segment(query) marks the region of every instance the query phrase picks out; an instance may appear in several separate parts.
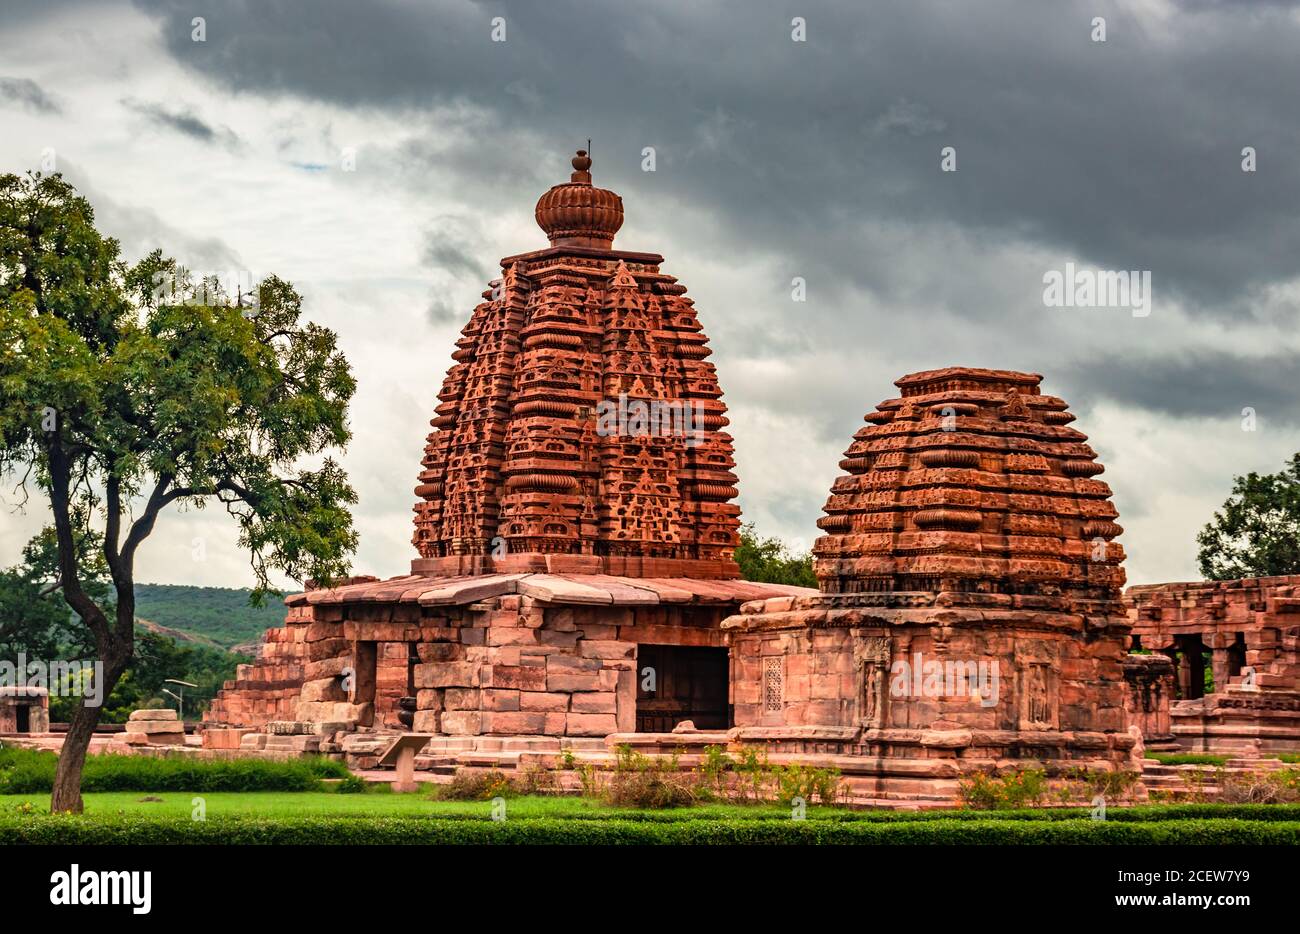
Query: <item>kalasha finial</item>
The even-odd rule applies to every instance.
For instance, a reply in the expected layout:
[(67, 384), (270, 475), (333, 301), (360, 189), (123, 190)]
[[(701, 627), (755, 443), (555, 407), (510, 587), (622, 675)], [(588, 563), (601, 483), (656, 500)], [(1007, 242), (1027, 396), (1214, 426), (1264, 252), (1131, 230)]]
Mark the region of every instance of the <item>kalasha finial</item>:
[(592, 162), (587, 149), (580, 149), (572, 159), (573, 172), (569, 182), (554, 186), (538, 200), (535, 210), (536, 223), (545, 231), (552, 246), (569, 246), (611, 250), (613, 238), (623, 223), (623, 207), (621, 198), (614, 192), (595, 187), (589, 170)]
[(592, 179), (590, 171), (592, 161), (586, 150), (579, 149), (572, 161), (572, 165), (575, 170), (571, 177), (571, 182), (578, 184), (592, 184)]

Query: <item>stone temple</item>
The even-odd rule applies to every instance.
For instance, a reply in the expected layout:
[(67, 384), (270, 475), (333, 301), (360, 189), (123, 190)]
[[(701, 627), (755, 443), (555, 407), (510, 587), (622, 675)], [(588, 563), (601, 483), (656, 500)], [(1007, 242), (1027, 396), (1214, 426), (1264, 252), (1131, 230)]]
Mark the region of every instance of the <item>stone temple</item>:
[[(286, 624), (267, 633), (257, 658), (221, 691), (205, 716), (204, 746), (256, 754), (324, 752), (368, 768), (402, 733), (416, 734), (425, 767), (553, 765), (560, 751), (602, 762), (618, 744), (692, 759), (708, 745), (760, 747), (775, 760), (835, 766), (857, 800), (949, 801), (970, 772), (1015, 768), (1140, 770), (1143, 745), (1256, 754), (1300, 747), (1300, 578), (1135, 588), (1125, 601), (1119, 524), (1102, 469), (1064, 401), (1042, 393), (1038, 374), (953, 367), (902, 376), (896, 396), (874, 407), (841, 462), (814, 549), (817, 590), (743, 581), (733, 555), (738, 543), (737, 479), (723, 396), (694, 304), (657, 254), (614, 249), (625, 211), (619, 195), (592, 185), (590, 157), (579, 151), (571, 178), (540, 196), (534, 215), (550, 246), (507, 258), (457, 340), (418, 469), (411, 573), (388, 579), (358, 577), (289, 597)], [(1202, 697), (1207, 655), (1216, 688)]]
[[(534, 213), (551, 246), (502, 260), (502, 272), (463, 330), (441, 391), (419, 471), (411, 574), (387, 580), (364, 578), (290, 597), (286, 626), (268, 633), (259, 658), (220, 694), (207, 715), (211, 728), (209, 744), (309, 747), (322, 736), (408, 729), (448, 737), (604, 737), (616, 733), (667, 731), (686, 719), (703, 728), (726, 729), (731, 722), (726, 636), (718, 624), (747, 601), (800, 592), (801, 588), (743, 582), (733, 557), (739, 524), (732, 441), (707, 339), (684, 287), (661, 269), (662, 256), (612, 248), (624, 214), (620, 196), (592, 185), (589, 156), (579, 151), (570, 181), (543, 193)], [(638, 665), (655, 676), (637, 678)]]
[(1061, 399), (1041, 394), (1038, 374), (950, 367), (899, 378), (900, 397), (880, 403), (850, 445), (819, 524), (825, 533), (813, 546), (820, 593), (753, 603), (724, 623), (740, 673), (735, 706), (737, 723), (779, 728), (782, 749), (804, 752), (832, 751), (859, 759), (844, 770), (872, 776), (880, 796), (956, 792), (956, 781), (966, 770), (1018, 760), (1061, 768), (1123, 768), (1136, 745), (1125, 711), (1127, 689), (1122, 670), (1130, 630), (1122, 601), (1122, 549), (1113, 540), (1120, 532), (1107, 484), (1093, 478), (1103, 469)]

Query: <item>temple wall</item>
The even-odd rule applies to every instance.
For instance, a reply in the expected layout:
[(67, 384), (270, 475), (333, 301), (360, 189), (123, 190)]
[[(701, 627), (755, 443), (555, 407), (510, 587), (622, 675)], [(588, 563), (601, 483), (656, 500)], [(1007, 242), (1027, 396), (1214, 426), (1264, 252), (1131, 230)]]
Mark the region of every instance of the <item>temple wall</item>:
[(258, 651), (258, 656), (252, 663), (238, 666), (235, 679), (226, 682), (213, 701), (204, 717), (205, 723), (260, 729), (269, 721), (294, 719), (309, 655), (307, 632), (312, 616), (309, 608), (289, 608), (284, 626), (267, 630)]
[(1120, 636), (1083, 641), (1070, 634), (1008, 629), (982, 619), (965, 627), (900, 624), (884, 628), (803, 628), (736, 632), (732, 635), (736, 726), (829, 726), (903, 730), (1074, 731), (1122, 732), (1125, 728), (1124, 644)]
[(319, 732), (358, 727), (401, 731), (399, 700), (414, 696), (413, 731), (459, 736), (502, 735), (600, 736), (636, 730), (638, 645), (726, 647), (718, 622), (736, 606), (556, 606), (513, 594), (459, 607), (422, 607), (415, 603), (314, 604), (290, 609), (285, 627), (268, 631), (257, 662), (242, 667), (214, 701), (204, 721), (209, 725), (263, 730), (272, 721), (299, 721), (322, 725)]

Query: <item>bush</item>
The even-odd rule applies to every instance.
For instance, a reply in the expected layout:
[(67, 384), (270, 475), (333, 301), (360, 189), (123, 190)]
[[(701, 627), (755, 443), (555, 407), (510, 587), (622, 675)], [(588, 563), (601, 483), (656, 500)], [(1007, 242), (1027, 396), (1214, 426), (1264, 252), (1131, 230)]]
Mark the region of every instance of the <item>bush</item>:
[(605, 799), (614, 806), (658, 809), (690, 806), (696, 801), (696, 795), (691, 774), (680, 771), (677, 755), (668, 759), (650, 758), (633, 750), (628, 744), (618, 747), (615, 769), (605, 789)]
[(1283, 769), (1276, 772), (1232, 774), (1222, 771), (1218, 772), (1219, 799), (1227, 803), (1284, 804), (1300, 802), (1300, 769)]
[(1154, 821), (1008, 820), (998, 818), (859, 821), (764, 819), (661, 820), (530, 818), (504, 820), (399, 817), (357, 817), (211, 818), (200, 822), (182, 818), (0, 814), (0, 844), (159, 844), (198, 843), (238, 845), (479, 844), (683, 844), (706, 845), (747, 844), (896, 844), (1061, 845), (1065, 844), (1300, 845), (1300, 821), (1185, 820)]
[(838, 799), (840, 790), (839, 770), (829, 768), (817, 768), (799, 765), (790, 765), (777, 770), (778, 787), (777, 800), (789, 806), (796, 797), (800, 798), (806, 803), (811, 803), (815, 796), (822, 805), (831, 805)]
[[(109, 754), (89, 755), (86, 760), (82, 781), (82, 792), (133, 791), (191, 791), (195, 792), (298, 791), (320, 790), (322, 778), (346, 778), (350, 773), (342, 763), (318, 757), (281, 761), (242, 758), (230, 759), (197, 759), (190, 755), (179, 753), (165, 756)], [(57, 760), (56, 753), (43, 750), (0, 748), (0, 794), (49, 793), (52, 789)]]
[(1144, 756), (1165, 765), (1207, 765), (1221, 767), (1225, 765), (1229, 757), (1225, 755), (1220, 755), (1193, 753), (1165, 753), (1146, 751)]
[(959, 781), (959, 795), (965, 807), (978, 810), (1015, 809), (1039, 805), (1049, 790), (1045, 772), (1031, 769), (1003, 776), (993, 776), (982, 772), (973, 774)]
[(442, 800), (477, 801), (485, 801), (500, 797), (506, 798), (516, 796), (519, 792), (513, 780), (500, 770), (475, 770), (458, 768), (451, 782), (436, 789), (435, 796)]
[(349, 794), (364, 793), (367, 789), (368, 783), (359, 776), (350, 774), (342, 779), (336, 784), (334, 789), (337, 794)]

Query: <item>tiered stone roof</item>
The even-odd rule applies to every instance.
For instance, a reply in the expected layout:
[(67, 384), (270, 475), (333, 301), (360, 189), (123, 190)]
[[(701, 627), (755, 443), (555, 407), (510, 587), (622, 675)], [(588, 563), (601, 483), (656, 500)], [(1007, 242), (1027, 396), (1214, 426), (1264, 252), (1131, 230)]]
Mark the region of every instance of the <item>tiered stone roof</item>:
[(1038, 374), (956, 367), (911, 374), (896, 381), (902, 396), (878, 404), (839, 464), (847, 473), (836, 480), (819, 525), (826, 533), (814, 544), (815, 570), (825, 593), (924, 592), (951, 594), (950, 600), (978, 602), (978, 594), (1056, 596), (1064, 609), (1118, 615), (1124, 578), (1122, 547), (1112, 540), (1121, 533), (1108, 484), (1094, 478), (1104, 470), (1084, 434), (1068, 426), (1074, 419), (1063, 400), (1040, 393)]
[[(502, 260), (503, 277), (485, 295), (463, 330), (435, 410), (416, 489), (415, 573), (476, 573), (546, 569), (520, 556), (591, 556), (590, 564), (550, 561), (548, 568), (645, 576), (738, 577), (732, 555), (739, 525), (732, 439), (707, 341), (685, 288), (660, 269), (661, 255), (612, 250), (612, 241), (623, 220), (621, 197), (591, 184), (589, 157), (580, 150), (571, 182), (551, 188), (538, 202), (535, 216), (553, 246)], [(631, 413), (610, 430), (609, 411)], [(649, 426), (637, 421), (638, 410), (655, 415)]]

